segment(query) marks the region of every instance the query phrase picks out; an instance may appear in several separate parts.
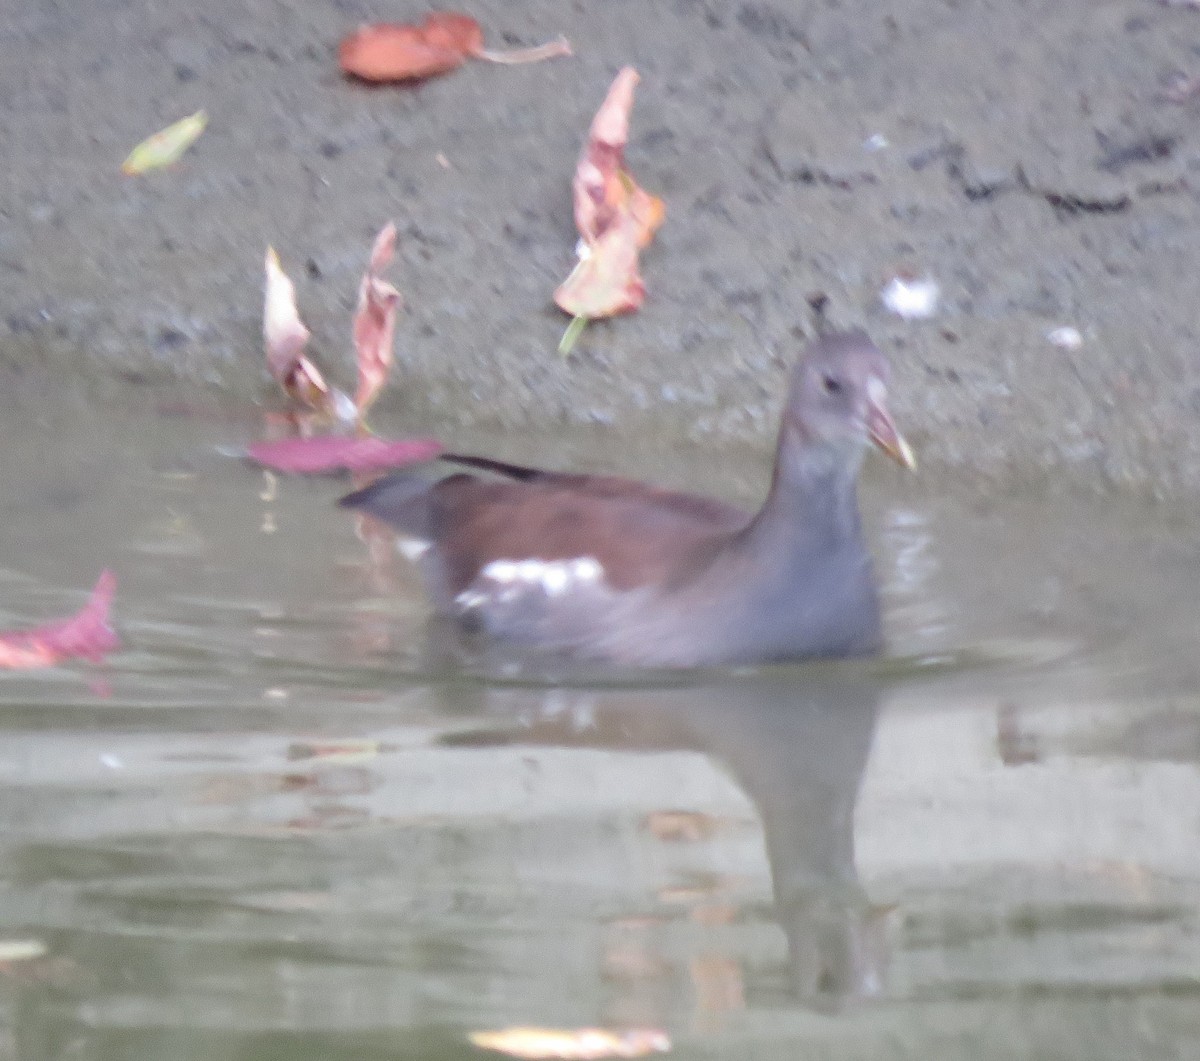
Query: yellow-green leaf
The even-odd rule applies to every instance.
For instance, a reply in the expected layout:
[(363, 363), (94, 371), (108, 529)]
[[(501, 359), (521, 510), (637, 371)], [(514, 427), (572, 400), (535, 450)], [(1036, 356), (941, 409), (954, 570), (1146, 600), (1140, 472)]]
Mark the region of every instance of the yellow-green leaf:
[(154, 169), (170, 165), (177, 161), (183, 154), (202, 134), (209, 120), (205, 110), (201, 110), (176, 122), (144, 140), (133, 149), (122, 165), (122, 172), (128, 175), (138, 175)]

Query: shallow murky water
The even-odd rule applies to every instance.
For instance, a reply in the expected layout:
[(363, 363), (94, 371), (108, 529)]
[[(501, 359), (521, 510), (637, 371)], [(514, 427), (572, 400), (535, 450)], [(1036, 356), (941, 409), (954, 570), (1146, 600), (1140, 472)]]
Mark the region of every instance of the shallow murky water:
[[(259, 433), (254, 414), (165, 415), (148, 401), (96, 395), (0, 399), (0, 628), (71, 612), (104, 565), (118, 572), (117, 618), (125, 647), (106, 664), (0, 677), (0, 940), (44, 943), (44, 957), (0, 962), (0, 1060), (442, 1058), (472, 1055), (466, 1032), (516, 1024), (664, 1028), (680, 1057), (1156, 1058), (1189, 1056), (1200, 1036), (1200, 659), (1200, 555), (1191, 512), (1049, 493), (984, 498), (974, 486), (872, 466), (863, 496), (888, 601), (891, 653), (881, 661), (691, 676), (574, 675), (570, 683), (456, 667), (440, 654), (414, 580), (388, 549), (360, 541), (331, 481), (271, 481), (220, 452)], [(750, 501), (767, 475), (760, 455), (718, 459), (600, 434), (554, 440), (469, 439), (515, 457), (620, 468)]]

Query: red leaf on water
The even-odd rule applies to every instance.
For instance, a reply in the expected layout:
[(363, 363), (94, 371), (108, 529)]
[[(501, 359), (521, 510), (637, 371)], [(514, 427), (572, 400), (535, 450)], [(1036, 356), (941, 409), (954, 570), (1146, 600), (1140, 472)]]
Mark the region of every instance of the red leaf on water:
[(665, 216), (664, 202), (640, 188), (624, 165), (624, 152), (628, 139), (630, 115), (638, 74), (631, 66), (619, 71), (593, 121), (572, 182), (576, 225), (580, 235), (580, 263), (554, 294), (557, 306), (575, 317), (598, 318), (632, 311), (641, 305), (646, 291), (638, 267), (638, 250), (648, 244)]
[(279, 472), (293, 474), (328, 474), (346, 471), (365, 472), (396, 468), (432, 460), (444, 450), (437, 440), (430, 438), (391, 440), (373, 437), (320, 436), (316, 437), (254, 442), (246, 449), (249, 459), (262, 466)]
[(396, 317), (401, 303), (400, 291), (379, 276), (393, 258), (396, 240), (395, 224), (389, 222), (376, 237), (369, 264), (360, 284), (359, 297), (353, 325), (353, 334), (358, 370), (358, 387), (355, 399), (358, 417), (362, 419), (386, 380), (394, 359), (394, 333)]
[(109, 614), (116, 586), (115, 576), (106, 569), (100, 576), (87, 603), (73, 616), (26, 631), (0, 632), (0, 669), (23, 669), (48, 667), (69, 658), (84, 658), (95, 661), (118, 647), (118, 639), (110, 624)]
[(451, 13), (432, 13), (420, 24), (379, 23), (363, 26), (343, 39), (339, 47), (339, 65), (346, 74), (373, 83), (417, 81), (448, 72), (458, 67), (469, 57), (504, 63), (531, 62), (571, 53), (569, 44), (563, 39), (535, 48), (505, 52), (492, 52), (484, 48), (482, 31), (478, 23), (468, 16)]

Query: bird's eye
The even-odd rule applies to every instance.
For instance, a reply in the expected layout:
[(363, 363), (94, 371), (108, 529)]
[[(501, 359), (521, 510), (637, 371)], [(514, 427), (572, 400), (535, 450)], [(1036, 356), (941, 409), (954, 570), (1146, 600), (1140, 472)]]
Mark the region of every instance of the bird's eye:
[(843, 388), (841, 381), (836, 377), (827, 375), (822, 378), (822, 382), (824, 389), (827, 394), (835, 395), (841, 393)]

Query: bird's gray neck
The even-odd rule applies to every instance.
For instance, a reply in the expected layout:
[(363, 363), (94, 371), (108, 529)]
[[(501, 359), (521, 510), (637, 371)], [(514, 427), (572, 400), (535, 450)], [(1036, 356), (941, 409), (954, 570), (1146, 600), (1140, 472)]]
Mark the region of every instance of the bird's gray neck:
[(772, 484), (766, 501), (747, 531), (760, 547), (771, 547), (784, 553), (809, 548), (828, 549), (860, 540), (861, 532), (856, 493), (857, 478), (863, 455), (862, 447), (851, 444), (841, 445), (830, 443), (805, 445), (785, 433), (781, 438)]

